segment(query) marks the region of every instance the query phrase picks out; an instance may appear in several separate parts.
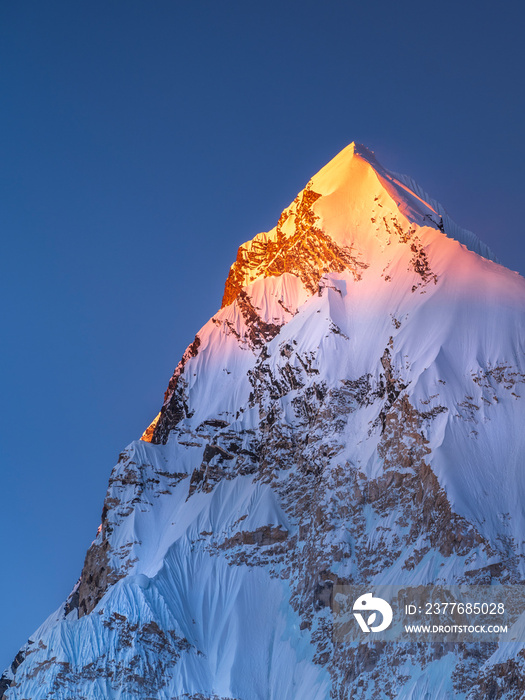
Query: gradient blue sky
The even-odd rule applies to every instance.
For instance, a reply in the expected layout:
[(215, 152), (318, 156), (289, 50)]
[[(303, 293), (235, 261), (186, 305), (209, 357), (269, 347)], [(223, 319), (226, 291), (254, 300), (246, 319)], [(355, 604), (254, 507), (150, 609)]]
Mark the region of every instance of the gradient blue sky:
[(476, 232), (510, 268), (525, 272), (523, 186), (525, 182), (523, 4), (512, 2), (498, 7), (492, 2), (295, 2), (97, 0), (29, 2), (22, 0), (0, 5), (0, 154), (2, 254), (0, 276), (3, 313), (1, 353), (0, 666), (5, 667), (33, 630), (65, 599), (80, 573), (86, 549), (96, 533), (109, 474), (122, 448), (139, 435), (159, 409), (166, 384), (186, 345), (219, 306), (226, 276), (240, 243), (269, 228), (314, 172), (353, 139), (367, 144), (387, 167), (410, 175), (445, 206), (458, 223)]

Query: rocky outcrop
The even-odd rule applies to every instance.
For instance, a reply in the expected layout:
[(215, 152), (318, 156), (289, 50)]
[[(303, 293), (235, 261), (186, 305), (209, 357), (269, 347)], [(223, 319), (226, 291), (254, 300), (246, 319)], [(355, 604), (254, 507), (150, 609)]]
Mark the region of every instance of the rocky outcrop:
[(150, 441), (156, 444), (165, 442), (169, 433), (183, 417), (189, 415), (186, 390), (184, 381), (181, 376), (188, 360), (197, 355), (201, 342), (199, 336), (196, 334), (194, 341), (189, 345), (174, 372), (167, 387), (164, 398), (164, 403), (160, 412), (154, 422), (154, 426), (149, 435)]
[(340, 272), (346, 269), (351, 270), (356, 279), (360, 278), (362, 271), (368, 267), (351, 248), (339, 246), (317, 226), (319, 218), (313, 211), (313, 205), (321, 195), (307, 186), (303, 192), (299, 194), (290, 207), (283, 212), (276, 227), (274, 237), (258, 237), (239, 248), (236, 261), (232, 266), (226, 282), (222, 305), (224, 307), (233, 302), (244, 287), (260, 276), (277, 276), (287, 272), (299, 277), (307, 289), (312, 293), (316, 292), (318, 283), (323, 274), (330, 272)]
[(232, 537), (224, 539), (219, 546), (220, 549), (229, 549), (233, 547), (248, 545), (269, 546), (286, 540), (288, 536), (288, 532), (279, 526), (273, 528), (270, 524), (256, 529), (255, 531), (242, 531), (235, 533)]
[(467, 689), (467, 700), (521, 700), (525, 695), (525, 651), (521, 650), (517, 656), (502, 663), (488, 664), (474, 681), (474, 685)]

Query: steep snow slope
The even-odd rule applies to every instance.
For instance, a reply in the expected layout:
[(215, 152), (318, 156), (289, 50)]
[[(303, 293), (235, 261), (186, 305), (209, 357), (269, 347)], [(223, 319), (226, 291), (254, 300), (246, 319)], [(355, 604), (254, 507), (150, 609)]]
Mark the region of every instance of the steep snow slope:
[(112, 473), (97, 536), (87, 555), (81, 578), (67, 602), (32, 637), (2, 681), (6, 699), (154, 698), (320, 699), (335, 698), (518, 698), (525, 688), (524, 653), (520, 645), (348, 644), (334, 635), (330, 598), (334, 584), (524, 583), (524, 479), (523, 472), (525, 279), (497, 264), (484, 244), (452, 223), (442, 208), (407, 178), (387, 172), (366, 148), (351, 144), (319, 172), (281, 216), (276, 227), (241, 246), (226, 283), (222, 308), (198, 333), (171, 378), (160, 413), (141, 439), (126, 448)]

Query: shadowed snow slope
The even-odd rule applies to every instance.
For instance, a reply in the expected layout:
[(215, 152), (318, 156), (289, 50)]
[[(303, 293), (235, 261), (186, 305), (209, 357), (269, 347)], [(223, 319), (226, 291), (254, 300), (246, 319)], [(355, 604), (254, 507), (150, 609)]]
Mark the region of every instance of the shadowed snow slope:
[(522, 645), (352, 644), (334, 635), (330, 603), (333, 586), (351, 584), (520, 584), (524, 582), (525, 482), (523, 474), (525, 383), (524, 340), (525, 279), (497, 264), (485, 245), (453, 223), (443, 209), (408, 178), (387, 172), (366, 148), (351, 144), (315, 175), (281, 215), (275, 228), (242, 245), (227, 278), (222, 307), (195, 336), (172, 376), (159, 415), (140, 439), (124, 451), (111, 475), (99, 530), (86, 558), (81, 577), (64, 606), (31, 637), (1, 681), (5, 700), (134, 699), (327, 700), (331, 698), (519, 698), (525, 691), (525, 666)]

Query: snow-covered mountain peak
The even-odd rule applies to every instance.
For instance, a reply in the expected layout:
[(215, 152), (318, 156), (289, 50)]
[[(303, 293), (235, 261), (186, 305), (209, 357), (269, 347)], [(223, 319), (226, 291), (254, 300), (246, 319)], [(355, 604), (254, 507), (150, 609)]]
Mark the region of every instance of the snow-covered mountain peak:
[[(175, 425), (189, 416), (201, 421), (220, 419), (229, 421), (236, 413), (240, 394), (230, 393), (231, 374), (243, 376), (261, 351), (265, 351), (275, 337), (278, 344), (286, 334), (284, 327), (291, 324), (293, 334), (302, 323), (306, 339), (317, 338), (322, 346), (325, 329), (317, 314), (327, 321), (330, 336), (334, 327), (346, 327), (345, 316), (364, 318), (363, 331), (368, 337), (368, 317), (376, 317), (383, 328), (378, 340), (384, 349), (391, 333), (390, 319), (412, 314), (428, 318), (431, 307), (434, 320), (440, 316), (440, 335), (431, 334), (438, 344), (446, 341), (451, 315), (440, 312), (468, 301), (488, 314), (502, 303), (514, 309), (524, 303), (525, 280), (479, 255), (446, 234), (452, 225), (441, 207), (412, 182), (383, 168), (370, 150), (354, 142), (340, 152), (312, 178), (281, 215), (275, 228), (241, 245), (226, 282), (222, 308), (196, 335), (170, 380), (161, 412), (142, 436), (145, 441), (166, 442)], [(207, 383), (202, 381), (202, 367), (214, 372), (215, 393), (210, 400)], [(330, 292), (319, 308), (308, 300), (322, 297), (326, 288)], [(337, 309), (348, 294), (341, 323)], [(247, 398), (251, 391), (246, 383), (241, 394)], [(194, 409), (189, 409), (188, 396), (193, 396)], [(482, 244), (473, 239), (479, 252)], [(227, 408), (224, 398), (232, 398)], [(308, 352), (315, 352), (315, 342)]]
[[(474, 234), (457, 226), (448, 215), (442, 206), (427, 194), (409, 177), (390, 172), (379, 163), (372, 151), (359, 144), (351, 143), (322, 168), (282, 213), (276, 226), (268, 232), (261, 233), (240, 246), (236, 261), (232, 266), (225, 287), (223, 306), (230, 304), (241, 290), (256, 279), (290, 273), (299, 277), (309, 292), (314, 294), (320, 275), (333, 271), (351, 270), (358, 279), (367, 267), (379, 274), (401, 254), (422, 256), (429, 243), (438, 239), (454, 239), (489, 260), (495, 260), (494, 255)], [(448, 245), (451, 259), (456, 255), (454, 246)]]
[(460, 244), (443, 209), (409, 179), (384, 170), (369, 150), (352, 143), (316, 174), (282, 214), (275, 228), (242, 245), (227, 280), (222, 308), (198, 331), (171, 376), (160, 413), (141, 438), (123, 451), (111, 475), (97, 535), (87, 553), (80, 579), (62, 608), (35, 633), (0, 680), (1, 700), (136, 699), (230, 700), (251, 697), (311, 700), (379, 698), (522, 698), (525, 688), (524, 646), (460, 644), (444, 650), (442, 644), (359, 644), (334, 633), (331, 606), (338, 586), (424, 586), (431, 584), (522, 585), (525, 580), (525, 532), (523, 457), (525, 450), (525, 279)]
[[(312, 188), (325, 196), (337, 191), (343, 192), (347, 199), (347, 209), (361, 209), (370, 204), (370, 197), (385, 206), (384, 193), (391, 199), (394, 208), (412, 224), (437, 228), (443, 231), (450, 237), (455, 238), (472, 250), (490, 259), (494, 259), (493, 253), (470, 232), (460, 228), (450, 218), (443, 206), (423, 190), (411, 177), (390, 171), (381, 164), (373, 151), (361, 144), (352, 142), (323, 167), (310, 181)], [(389, 211), (392, 206), (387, 204)]]

